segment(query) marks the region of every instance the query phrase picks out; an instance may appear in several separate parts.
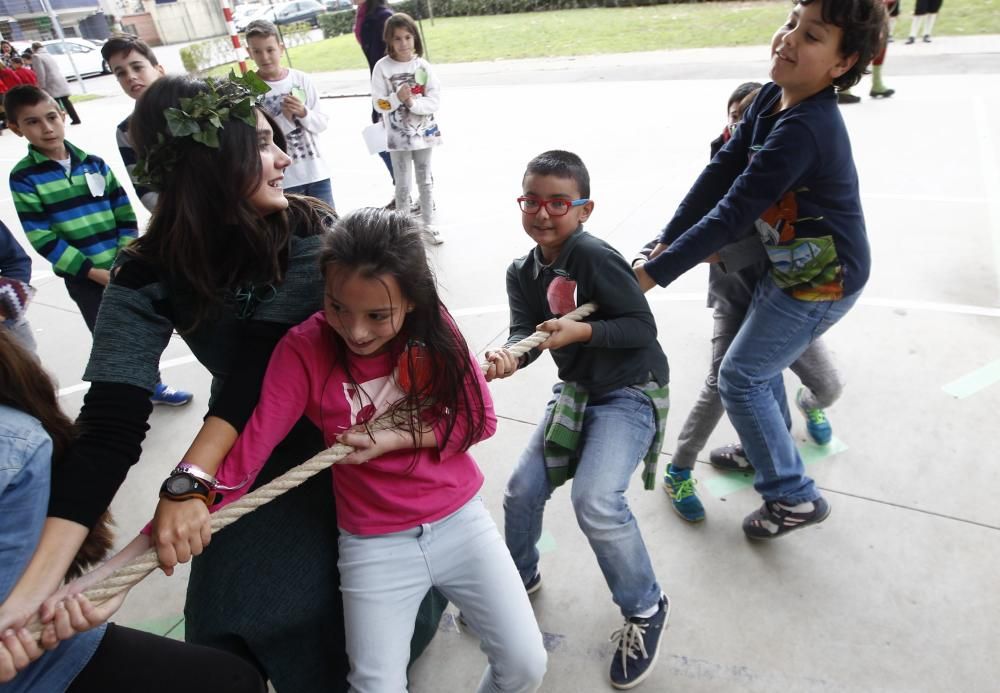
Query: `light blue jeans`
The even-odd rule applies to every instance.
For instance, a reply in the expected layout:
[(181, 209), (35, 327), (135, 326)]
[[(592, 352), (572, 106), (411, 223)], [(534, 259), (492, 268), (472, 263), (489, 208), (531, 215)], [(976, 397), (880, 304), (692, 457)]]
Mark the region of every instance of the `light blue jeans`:
[(766, 501), (781, 501), (792, 504), (816, 500), (820, 495), (812, 479), (805, 475), (804, 465), (789, 431), (789, 413), (782, 372), (798, 359), (810, 344), (844, 316), (858, 299), (860, 292), (836, 301), (799, 301), (778, 288), (769, 276), (759, 282), (746, 318), (722, 362), (719, 373), (719, 392), (728, 415), (755, 470), (755, 487)]
[(347, 649), (351, 661), (350, 690), (362, 693), (394, 693), (407, 691), (406, 669), (410, 654), (410, 644), (418, 607), (432, 585), (458, 607), (480, 641), (489, 662), (477, 690), (481, 692), (530, 693), (538, 689), (545, 672), (547, 657), (530, 602), (497, 529), (479, 495), (456, 512), (436, 522), (392, 534), (367, 536), (353, 535), (341, 529), (339, 540), (339, 565), (343, 598)]
[(431, 171), (431, 156), (434, 148), (429, 147), (424, 149), (389, 151), (394, 174), (396, 210), (406, 212), (410, 207), (410, 193), (413, 178), (415, 174), (421, 208), (421, 216), (423, 223), (427, 226), (432, 224), (434, 215), (433, 188), (433, 177)]
[[(656, 579), (646, 547), (625, 495), (630, 479), (650, 446), (655, 432), (655, 414), (650, 399), (637, 388), (625, 387), (589, 400), (585, 413), (579, 461), (571, 487), (571, 501), (580, 527), (588, 539), (615, 602), (625, 617), (633, 616), (654, 607), (659, 601), (662, 591)], [(539, 553), (536, 545), (541, 535), (545, 505), (554, 490), (548, 479), (543, 453), (544, 430), (563, 386), (561, 382), (553, 388), (554, 395), (508, 483), (504, 498), (506, 542), (524, 584), (538, 571)]]

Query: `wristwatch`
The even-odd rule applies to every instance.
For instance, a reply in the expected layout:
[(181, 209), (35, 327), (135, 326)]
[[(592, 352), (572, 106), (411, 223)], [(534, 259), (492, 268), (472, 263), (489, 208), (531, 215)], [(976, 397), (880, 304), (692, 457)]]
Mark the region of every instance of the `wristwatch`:
[(171, 501), (182, 501), (194, 498), (201, 500), (208, 506), (212, 506), (220, 499), (220, 495), (204, 481), (186, 472), (173, 473), (163, 483), (161, 487), (159, 497)]
[(239, 484), (234, 486), (227, 486), (219, 483), (217, 479), (209, 473), (197, 465), (182, 460), (174, 469), (170, 474), (188, 474), (200, 480), (213, 490), (231, 491), (240, 489), (247, 484), (249, 480), (249, 475)]

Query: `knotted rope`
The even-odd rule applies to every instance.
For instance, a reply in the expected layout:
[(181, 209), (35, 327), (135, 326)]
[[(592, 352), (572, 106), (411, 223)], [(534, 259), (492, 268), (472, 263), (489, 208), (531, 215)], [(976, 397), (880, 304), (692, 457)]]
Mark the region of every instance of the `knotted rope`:
[[(299, 485), (320, 472), (338, 462), (355, 449), (338, 443), (278, 477), (211, 515), (211, 529), (214, 534), (249, 513)], [(100, 605), (135, 585), (160, 566), (155, 548), (151, 547), (82, 594), (93, 604)], [(544, 342), (549, 337), (549, 332), (538, 331), (509, 347), (508, 351), (515, 357), (519, 357)], [(597, 308), (596, 304), (588, 303), (563, 316), (567, 320), (579, 321), (593, 313)], [(36, 618), (28, 626), (29, 631), (36, 637), (40, 636), (42, 625)], [(388, 427), (392, 422), (376, 421), (372, 428)], [(491, 364), (484, 361), (479, 365), (485, 374)]]

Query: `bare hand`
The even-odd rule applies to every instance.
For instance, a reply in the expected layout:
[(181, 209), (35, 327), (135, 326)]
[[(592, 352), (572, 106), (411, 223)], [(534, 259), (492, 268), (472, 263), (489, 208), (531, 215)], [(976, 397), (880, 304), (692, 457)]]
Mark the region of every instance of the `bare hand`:
[(286, 118), (290, 120), (294, 118), (302, 118), (306, 116), (307, 110), (303, 102), (291, 94), (286, 94), (282, 100), (282, 113)]
[(393, 451), (414, 447), (414, 443), (409, 431), (397, 429), (386, 429), (368, 432), (363, 425), (357, 425), (337, 436), (337, 442), (353, 447), (355, 451), (344, 457), (338, 464), (362, 464)]
[(662, 243), (658, 243), (653, 249), (650, 253), (649, 258), (650, 260), (656, 257), (669, 247), (667, 245)]
[(408, 106), (412, 104), (412, 92), (408, 84), (404, 84), (397, 92), (397, 96), (399, 100)]
[(87, 278), (105, 287), (109, 285), (111, 277), (110, 271), (108, 270), (92, 268), (88, 272)]
[(93, 605), (83, 594), (77, 594), (65, 598), (56, 605), (52, 615), (43, 629), (41, 637), (41, 646), (47, 650), (54, 649), (61, 641), (69, 639), (78, 634), (99, 626), (108, 621), (121, 606), (128, 591), (128, 589), (97, 606)]
[(506, 348), (502, 348), (494, 351), (487, 351), (486, 358), (490, 365), (484, 376), (487, 382), (508, 377), (518, 370), (519, 366), (519, 359), (511, 354)]
[(592, 334), (592, 328), (588, 323), (570, 320), (563, 317), (546, 321), (536, 326), (537, 330), (549, 332), (549, 337), (538, 348), (543, 349), (558, 349), (570, 344), (590, 341)]
[(652, 278), (646, 271), (643, 265), (638, 265), (633, 268), (637, 280), (643, 292), (647, 292), (651, 289), (656, 286), (656, 282)]
[(21, 628), (16, 631), (9, 629), (4, 630), (0, 636), (0, 683), (10, 682), (17, 674), (42, 655), (44, 651), (25, 628)]
[(209, 511), (204, 502), (198, 499), (191, 499), (184, 501), (175, 501), (160, 499), (152, 523), (151, 537), (156, 549), (161, 568), (165, 574), (172, 575), (174, 566), (190, 561), (192, 557), (201, 554), (211, 541), (211, 520)]

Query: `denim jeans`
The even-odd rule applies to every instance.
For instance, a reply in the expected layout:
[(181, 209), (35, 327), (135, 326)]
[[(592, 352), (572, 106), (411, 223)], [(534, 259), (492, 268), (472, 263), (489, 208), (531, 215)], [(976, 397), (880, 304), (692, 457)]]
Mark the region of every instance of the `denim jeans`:
[(810, 344), (844, 316), (858, 299), (860, 292), (836, 301), (813, 302), (797, 300), (778, 288), (770, 277), (764, 277), (757, 286), (748, 314), (721, 364), (719, 378), (719, 392), (728, 415), (755, 470), (755, 487), (766, 501), (782, 501), (792, 504), (816, 500), (820, 495), (812, 479), (805, 475), (803, 463), (789, 430), (788, 404), (781, 372), (798, 359)]
[(330, 178), (325, 179), (297, 186), (286, 188), (284, 192), (309, 196), (322, 200), (331, 207), (335, 208), (334, 201), (332, 195), (332, 187)]
[[(578, 524), (588, 539), (615, 602), (627, 618), (656, 606), (662, 592), (657, 582), (646, 547), (625, 495), (630, 479), (651, 444), (656, 426), (653, 405), (647, 396), (637, 388), (625, 387), (589, 400), (585, 413), (579, 460), (570, 493)], [(539, 553), (536, 545), (541, 535), (544, 508), (554, 489), (549, 482), (543, 455), (544, 432), (553, 406), (563, 388), (561, 382), (553, 388), (554, 395), (508, 483), (504, 498), (506, 542), (524, 584), (531, 579), (538, 569)]]
[[(49, 437), (37, 420), (17, 410), (0, 405), (0, 604), (6, 599), (33, 555), (46, 518), (50, 485), (52, 444)], [(90, 660), (104, 636), (106, 626), (102, 625), (61, 643), (57, 649), (44, 654), (9, 682), (0, 686), (4, 693), (27, 693), (31, 691), (62, 692)]]
[(407, 689), (407, 665), (414, 620), (420, 603), (432, 585), (454, 602), (479, 638), (489, 662), (477, 689), (481, 693), (531, 693), (537, 689), (545, 672), (547, 657), (530, 602), (496, 527), (480, 496), (476, 496), (454, 513), (438, 521), (391, 534), (363, 536), (340, 530), (339, 559), (348, 653), (351, 659), (350, 690), (362, 693), (404, 693)]

